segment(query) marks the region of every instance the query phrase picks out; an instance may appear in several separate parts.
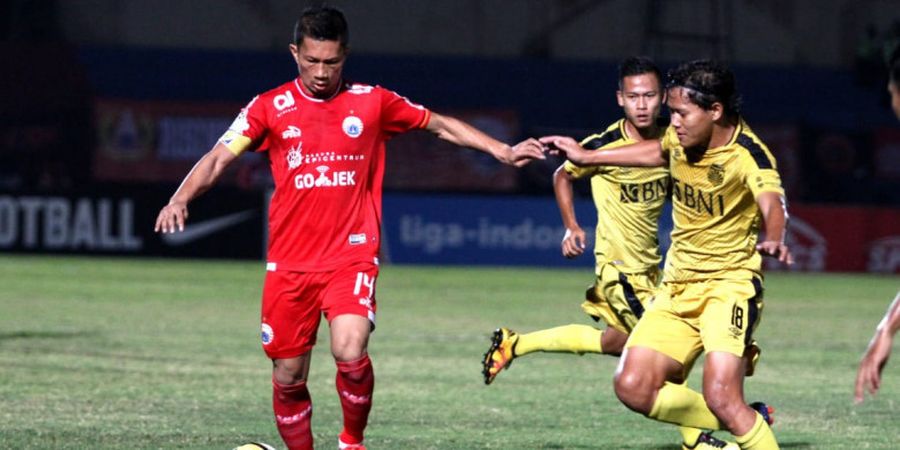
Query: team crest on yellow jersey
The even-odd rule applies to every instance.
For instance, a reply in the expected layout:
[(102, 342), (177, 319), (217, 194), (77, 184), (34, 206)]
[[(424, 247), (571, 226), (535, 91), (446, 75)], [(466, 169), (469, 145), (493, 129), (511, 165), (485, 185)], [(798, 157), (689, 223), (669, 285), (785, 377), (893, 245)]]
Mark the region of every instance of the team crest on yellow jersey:
[(714, 186), (719, 186), (723, 183), (724, 179), (724, 167), (719, 164), (712, 164), (709, 169), (708, 174), (708, 179)]

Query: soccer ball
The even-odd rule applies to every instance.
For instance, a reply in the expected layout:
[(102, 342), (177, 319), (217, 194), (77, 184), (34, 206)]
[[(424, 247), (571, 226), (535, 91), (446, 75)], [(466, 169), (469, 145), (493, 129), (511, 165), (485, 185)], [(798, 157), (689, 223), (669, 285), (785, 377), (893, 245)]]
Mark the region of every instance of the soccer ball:
[(250, 442), (252, 443), (247, 443), (240, 446), (234, 448), (233, 450), (276, 450), (275, 448), (267, 444), (259, 442)]

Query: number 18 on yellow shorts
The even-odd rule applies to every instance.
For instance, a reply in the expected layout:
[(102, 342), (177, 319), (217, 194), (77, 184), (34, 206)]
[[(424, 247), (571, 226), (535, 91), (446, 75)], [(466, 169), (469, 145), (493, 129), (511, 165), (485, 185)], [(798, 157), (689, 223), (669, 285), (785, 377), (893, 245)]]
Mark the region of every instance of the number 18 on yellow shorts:
[(709, 280), (690, 282), (665, 282), (658, 292), (652, 307), (648, 309), (633, 331), (625, 347), (647, 347), (667, 355), (686, 366), (691, 365), (701, 351), (711, 352), (722, 351), (741, 357), (752, 339), (752, 334), (760, 320), (763, 306), (761, 281), (755, 278), (746, 280)]

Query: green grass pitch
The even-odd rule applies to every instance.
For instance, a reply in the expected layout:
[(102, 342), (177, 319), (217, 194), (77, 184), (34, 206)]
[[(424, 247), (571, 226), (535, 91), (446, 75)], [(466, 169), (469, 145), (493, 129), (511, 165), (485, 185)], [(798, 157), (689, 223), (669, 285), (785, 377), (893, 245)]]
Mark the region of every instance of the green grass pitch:
[[(270, 364), (260, 349), (258, 320), (263, 264), (259, 262), (12, 256), (0, 256), (0, 448), (67, 449), (148, 449), (153, 448), (228, 449), (252, 439), (280, 445), (271, 414)], [(490, 386), (483, 385), (479, 363), (493, 329), (502, 324), (523, 332), (568, 323), (591, 323), (578, 307), (584, 287), (592, 280), (590, 270), (385, 266), (378, 281), (378, 326), (370, 345), (376, 372), (376, 394), (366, 442), (373, 449), (678, 449), (677, 430), (627, 411), (615, 398), (610, 385), (617, 359), (593, 355), (533, 354), (517, 361)], [(775, 432), (784, 449), (884, 449), (900, 447), (900, 367), (888, 364), (882, 393), (858, 407), (851, 402), (856, 365), (876, 325), (900, 285), (896, 276), (784, 274), (772, 273), (766, 281), (766, 307), (757, 336), (764, 350), (757, 374), (746, 382), (748, 400), (764, 400), (777, 407)], [(335, 448), (341, 414), (334, 388), (334, 369), (324, 331), (315, 354), (309, 382), (315, 405), (313, 423), (318, 448)], [(701, 373), (696, 369), (690, 384), (696, 387)]]

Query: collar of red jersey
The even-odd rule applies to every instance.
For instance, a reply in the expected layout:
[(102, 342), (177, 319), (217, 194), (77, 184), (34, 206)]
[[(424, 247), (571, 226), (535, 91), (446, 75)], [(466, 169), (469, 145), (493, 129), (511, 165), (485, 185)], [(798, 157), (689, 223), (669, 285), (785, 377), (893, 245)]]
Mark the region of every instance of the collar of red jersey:
[(325, 102), (330, 100), (337, 96), (340, 92), (346, 88), (346, 84), (344, 79), (340, 80), (338, 89), (332, 94), (329, 98), (323, 99), (316, 98), (307, 93), (300, 82), (300, 77), (294, 79), (294, 83), (297, 89), (302, 96), (307, 99), (314, 102)]

